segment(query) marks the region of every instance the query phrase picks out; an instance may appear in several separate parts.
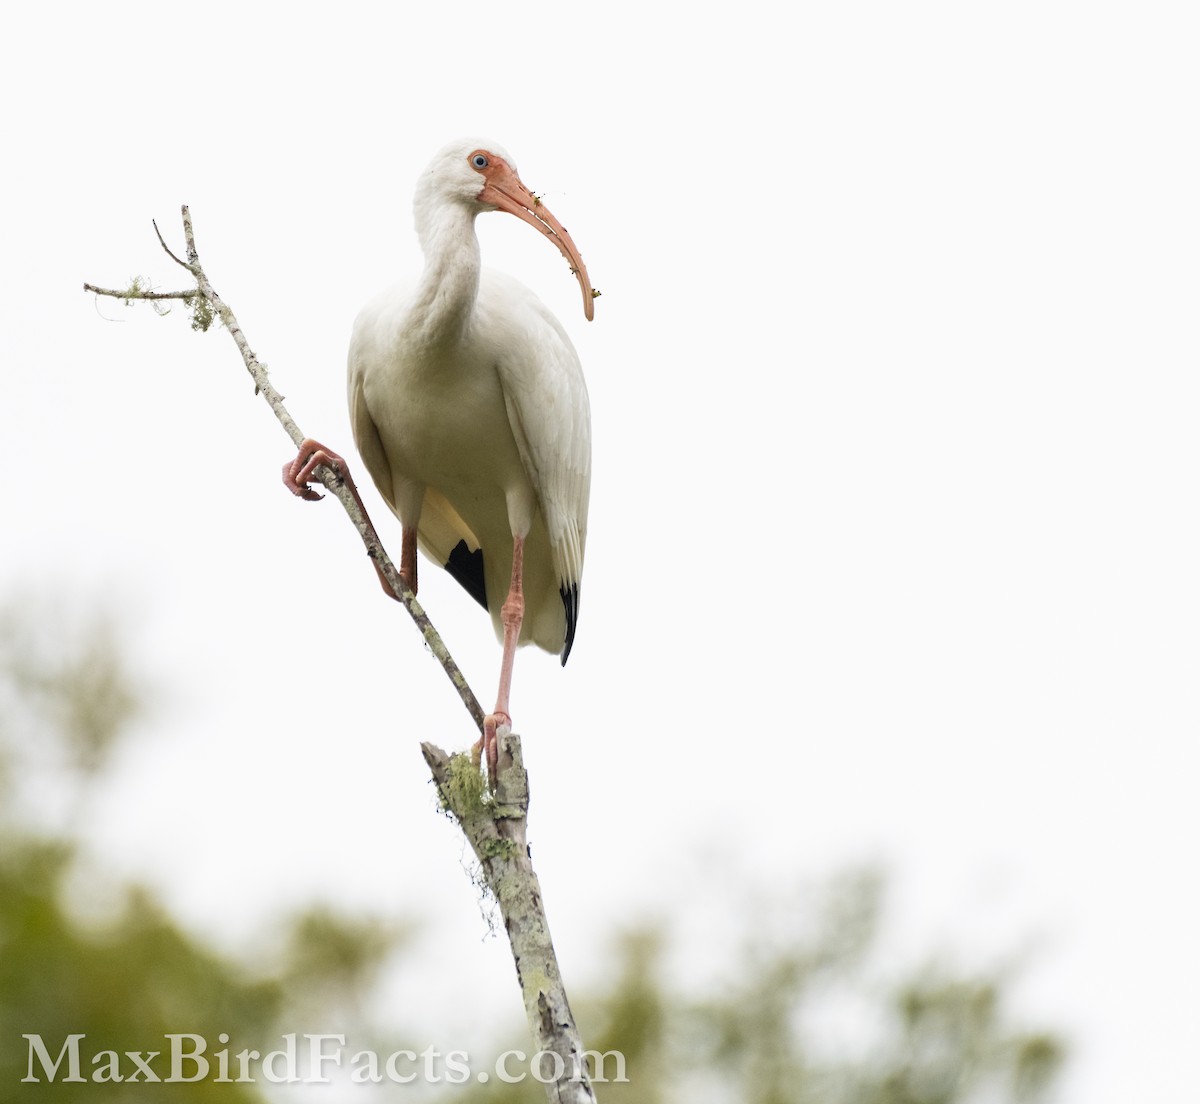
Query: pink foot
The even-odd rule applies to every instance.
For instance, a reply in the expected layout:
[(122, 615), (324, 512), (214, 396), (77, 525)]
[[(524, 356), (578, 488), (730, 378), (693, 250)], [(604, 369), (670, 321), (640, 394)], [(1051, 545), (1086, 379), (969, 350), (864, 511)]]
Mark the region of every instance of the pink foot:
[(498, 737), (501, 731), (506, 733), (511, 731), (511, 718), (506, 712), (498, 711), (485, 716), (483, 735), (478, 745), (487, 764), (489, 783), (494, 790), (497, 784), (498, 762)]
[(343, 458), (313, 439), (305, 439), (302, 443), (295, 459), (283, 467), (282, 474), (284, 485), (295, 495), (309, 501), (319, 501), (324, 497), (308, 485), (317, 466), (325, 465), (343, 477), (347, 476), (348, 468)]

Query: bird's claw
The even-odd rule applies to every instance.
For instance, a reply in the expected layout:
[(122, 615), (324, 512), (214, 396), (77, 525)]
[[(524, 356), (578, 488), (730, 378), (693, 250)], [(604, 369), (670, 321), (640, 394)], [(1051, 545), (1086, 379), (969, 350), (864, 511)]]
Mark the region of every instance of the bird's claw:
[(478, 766), (482, 757), (487, 763), (489, 784), (494, 792), (497, 783), (498, 767), (498, 738), (511, 732), (512, 721), (510, 715), (502, 711), (495, 711), (485, 717), (483, 734), (480, 739), (472, 748), (473, 762)]
[(298, 460), (283, 465), (282, 472), (283, 483), (291, 493), (307, 501), (320, 501), (324, 496), (309, 486), (298, 482), (294, 470)]
[(345, 471), (345, 461), (339, 455), (312, 439), (304, 439), (294, 460), (283, 466), (282, 477), (284, 485), (295, 495), (307, 501), (320, 501), (324, 496), (309, 486), (316, 468), (323, 465), (340, 475)]

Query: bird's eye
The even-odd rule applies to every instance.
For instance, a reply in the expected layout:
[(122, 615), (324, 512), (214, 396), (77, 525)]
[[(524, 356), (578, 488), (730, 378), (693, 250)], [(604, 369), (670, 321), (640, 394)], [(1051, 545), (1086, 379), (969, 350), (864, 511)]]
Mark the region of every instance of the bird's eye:
[(489, 166), (488, 158), (482, 153), (476, 153), (471, 156), (470, 160), (474, 168), (481, 170)]

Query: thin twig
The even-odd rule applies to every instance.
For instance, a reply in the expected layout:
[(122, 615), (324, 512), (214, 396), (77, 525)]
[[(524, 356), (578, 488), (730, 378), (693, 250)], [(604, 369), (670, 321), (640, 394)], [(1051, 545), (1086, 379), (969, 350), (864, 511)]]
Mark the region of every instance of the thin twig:
[(156, 292), (131, 289), (119, 290), (102, 288), (88, 283), (83, 283), (83, 289), (94, 294), (127, 300), (180, 300), (187, 301), (195, 298), (201, 294), (198, 290), (166, 292)]
[[(192, 266), (180, 259), (169, 247), (165, 241), (157, 225), (156, 219), (151, 221), (161, 246), (168, 255), (178, 264), (194, 274)], [(186, 212), (186, 205), (183, 210)]]

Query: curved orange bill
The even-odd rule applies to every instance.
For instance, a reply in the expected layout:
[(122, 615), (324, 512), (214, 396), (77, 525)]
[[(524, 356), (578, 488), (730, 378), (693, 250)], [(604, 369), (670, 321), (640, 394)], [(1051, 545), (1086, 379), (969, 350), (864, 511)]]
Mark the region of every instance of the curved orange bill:
[(594, 313), (594, 298), (599, 294), (591, 286), (586, 269), (579, 252), (568, 232), (545, 206), (521, 181), (514, 170), (504, 160), (496, 159), (484, 173), (486, 184), (478, 196), (478, 200), (515, 215), (540, 231), (552, 241), (567, 260), (580, 285), (583, 296), (585, 317), (590, 321)]

